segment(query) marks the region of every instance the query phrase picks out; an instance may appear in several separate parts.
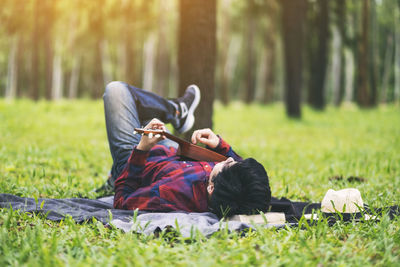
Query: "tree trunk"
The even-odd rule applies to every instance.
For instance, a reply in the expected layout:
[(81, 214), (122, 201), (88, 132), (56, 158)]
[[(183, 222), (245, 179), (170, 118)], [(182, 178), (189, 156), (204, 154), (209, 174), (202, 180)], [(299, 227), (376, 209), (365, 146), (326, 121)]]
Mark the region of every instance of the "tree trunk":
[(302, 74), (302, 61), (304, 26), (305, 12), (307, 8), (307, 2), (304, 0), (290, 1), (292, 0), (281, 0), (282, 8), (282, 26), (283, 32), (284, 54), (286, 79), (285, 92), (285, 103), (288, 116), (296, 118), (301, 118), (301, 96)]
[(124, 67), (125, 65), (124, 72), (124, 78), (129, 84), (136, 85), (135, 76), (135, 58), (136, 60), (135, 51), (135, 42), (129, 37), (127, 37), (125, 43), (124, 50), (125, 48), (125, 62)]
[(387, 95), (389, 83), (390, 76), (392, 68), (393, 50), (393, 36), (389, 35), (388, 35), (387, 39), (387, 43), (386, 45), (384, 63), (382, 79), (381, 88), (381, 97), (380, 95), (381, 102), (386, 103), (388, 99), (387, 100)]
[(135, 3), (132, 1), (125, 1), (126, 5), (123, 9), (124, 23), (122, 31), (125, 37), (124, 45), (125, 53), (124, 51), (125, 57), (124, 59), (125, 61), (123, 65), (124, 67), (123, 73), (124, 71), (124, 80), (128, 83), (132, 85), (139, 86), (139, 82), (137, 78), (137, 71), (135, 63), (140, 58), (137, 58), (137, 40), (135, 39), (136, 33), (134, 27), (138, 20), (136, 16), (131, 15), (138, 11), (135, 8)]
[(143, 87), (145, 90), (149, 90), (153, 91), (154, 71), (155, 49), (156, 41), (156, 37), (154, 33), (153, 33), (148, 36), (148, 38), (144, 45), (144, 57), (143, 69), (144, 67), (143, 74)]
[(322, 110), (325, 106), (325, 92), (324, 88), (327, 64), (327, 53), (328, 47), (327, 47), (329, 36), (329, 30), (328, 28), (329, 24), (328, 17), (329, 19), (328, 8), (328, 0), (319, 0), (316, 2), (317, 8), (317, 12), (315, 20), (316, 31), (315, 33), (316, 43), (316, 47), (312, 52), (312, 57), (311, 61), (309, 91), (308, 97), (310, 105), (316, 109)]
[(68, 93), (68, 97), (69, 99), (73, 99), (77, 97), (78, 93), (78, 89), (79, 79), (80, 73), (81, 59), (79, 55), (75, 55), (73, 59), (72, 65), (72, 69), (70, 79)]
[(201, 128), (212, 128), (212, 121), (214, 94), (214, 83), (216, 50), (216, 0), (180, 0), (179, 11), (180, 15), (178, 41), (179, 90), (181, 96), (189, 84), (198, 84), (202, 94), (202, 99), (195, 113), (196, 119), (194, 129)]
[(29, 95), (35, 100), (39, 100), (39, 79), (40, 75), (39, 54), (39, 47), (40, 33), (41, 33), (39, 20), (40, 18), (39, 5), (38, 0), (33, 0), (33, 20), (32, 43), (32, 54), (31, 67), (30, 90)]
[(54, 57), (53, 68), (52, 75), (53, 73), (52, 80), (51, 99), (54, 100), (59, 100), (62, 98), (63, 92), (63, 78), (62, 59), (60, 53), (56, 53)]
[(78, 27), (78, 15), (76, 13), (69, 18), (69, 22), (68, 39), (66, 47), (67, 54), (71, 55), (71, 66), (65, 75), (65, 79), (69, 79), (65, 86), (69, 88), (67, 90), (65, 93), (65, 97), (68, 97), (70, 99), (74, 99), (78, 97), (79, 77), (80, 68), (81, 62), (81, 51), (76, 47), (77, 43), (78, 33), (77, 29)]
[(229, 73), (226, 72), (227, 64), (229, 59), (228, 56), (230, 49), (231, 39), (230, 24), (231, 22), (229, 16), (229, 9), (231, 2), (230, 0), (223, 0), (221, 7), (221, 24), (219, 28), (219, 33), (218, 33), (220, 40), (218, 40), (219, 47), (218, 50), (218, 63), (216, 67), (219, 67), (217, 83), (218, 88), (219, 98), (224, 105), (227, 105), (229, 102)]
[(154, 89), (156, 93), (162, 96), (167, 97), (169, 94), (169, 89), (170, 67), (170, 63), (169, 44), (167, 39), (168, 29), (168, 24), (166, 19), (166, 15), (168, 11), (167, 6), (167, 2), (163, 1), (159, 1), (159, 10), (158, 33), (157, 47), (156, 49), (155, 80)]
[(355, 69), (355, 63), (354, 54), (352, 50), (348, 49), (346, 49), (344, 55), (346, 64), (344, 65), (345, 67), (345, 94), (344, 99), (347, 103), (353, 101), (354, 97), (354, 78), (353, 80)]
[(255, 38), (257, 30), (257, 20), (254, 14), (255, 6), (254, 0), (249, 0), (247, 5), (249, 5), (246, 18), (247, 22), (246, 33), (246, 64), (245, 68), (246, 72), (246, 81), (245, 102), (250, 103), (254, 100), (256, 88), (256, 59), (255, 42)]
[(232, 82), (237, 65), (241, 47), (242, 45), (242, 41), (241, 37), (237, 36), (232, 36), (227, 50), (227, 59), (222, 71), (223, 73), (223, 77), (221, 81), (221, 100), (224, 104), (228, 104), (230, 100), (231, 96), (233, 90), (231, 88)]
[(108, 41), (107, 40), (103, 40), (101, 43), (101, 58), (103, 78), (103, 84), (104, 86), (113, 80), (112, 73), (112, 66), (110, 56)]
[(333, 34), (332, 43), (332, 82), (333, 102), (335, 106), (339, 106), (342, 100), (342, 95), (341, 91), (342, 87), (341, 82), (343, 73), (343, 69), (344, 65), (343, 62), (343, 57), (342, 38), (336, 25), (334, 25), (332, 29), (332, 36)]
[(395, 22), (396, 20), (397, 22), (395, 25), (395, 43), (396, 41), (395, 49), (395, 53), (394, 72), (395, 79), (394, 90), (394, 100), (397, 104), (398, 103), (400, 102), (400, 27), (398, 21), (400, 21), (400, 0), (397, 1), (398, 4), (398, 8), (396, 10)]
[(44, 52), (45, 60), (45, 98), (49, 101), (52, 97), (52, 86), (53, 72), (52, 74), (53, 68), (53, 60), (54, 56), (51, 37), (47, 35), (50, 33), (46, 33), (47, 36), (44, 40), (44, 46), (45, 54)]
[(360, 36), (361, 20), (362, 15), (360, 11), (362, 5), (362, 1), (351, 1), (352, 8), (348, 10), (349, 16), (346, 16), (348, 20), (346, 29), (350, 29), (349, 30), (346, 35), (344, 42), (346, 47), (345, 52), (346, 71), (345, 100), (350, 101), (358, 102), (357, 97), (357, 90), (358, 68), (359, 60), (358, 62), (359, 54), (359, 44), (361, 40)]
[(104, 91), (106, 77), (104, 76), (105, 72), (105, 63), (103, 59), (105, 58), (104, 50), (105, 30), (105, 24), (104, 20), (105, 14), (105, 9), (98, 8), (96, 2), (89, 1), (88, 4), (90, 3), (89, 8), (90, 15), (88, 18), (88, 29), (90, 32), (92, 38), (93, 54), (89, 55), (93, 57), (92, 65), (90, 67), (91, 75), (90, 90), (90, 94), (91, 98), (96, 99), (101, 97)]
[[(148, 89), (150, 90), (152, 88), (145, 88), (143, 79), (145, 75), (144, 73), (145, 67), (144, 65), (145, 61), (144, 55), (145, 55), (144, 49), (145, 41), (149, 39), (148, 33), (149, 35), (150, 30), (135, 30), (135, 39), (133, 39), (134, 44), (135, 48), (134, 52), (135, 78), (134, 76), (135, 83), (138, 87)], [(139, 3), (137, 9), (138, 9), (136, 21), (137, 21), (136, 28), (140, 27), (142, 28), (146, 27), (149, 22), (149, 17), (148, 15), (150, 12), (152, 1), (137, 1), (141, 3)]]
[(29, 89), (29, 83), (30, 77), (29, 75), (30, 71), (30, 67), (27, 63), (26, 51), (28, 47), (30, 47), (31, 46), (26, 44), (25, 38), (20, 37), (19, 40), (19, 44), (17, 52), (18, 70), (17, 77), (18, 80), (16, 90), (17, 88), (17, 93), (16, 97), (20, 98), (23, 97), (29, 97), (28, 93)]
[(6, 99), (14, 99), (16, 95), (17, 88), (18, 74), (18, 67), (17, 54), (19, 39), (20, 38), (16, 35), (17, 36), (13, 36), (11, 42), (11, 46), (8, 60), (7, 81), (6, 85), (5, 96)]
[(335, 106), (340, 106), (341, 102), (342, 102), (345, 90), (345, 58), (344, 51), (347, 38), (346, 33), (346, 0), (335, 0), (335, 14), (337, 29), (338, 33), (337, 38), (337, 48), (336, 61), (337, 66), (334, 73), (333, 78), (333, 101)]
[(378, 67), (380, 64), (380, 60), (378, 56), (379, 54), (378, 47), (379, 47), (377, 42), (378, 40), (377, 36), (379, 36), (377, 30), (377, 22), (376, 5), (375, 0), (371, 1), (370, 13), (371, 17), (370, 26), (371, 24), (371, 34), (369, 38), (369, 41), (371, 45), (370, 53), (369, 55), (371, 60), (369, 61), (370, 85), (371, 90), (370, 95), (369, 101), (371, 106), (376, 106), (377, 102), (377, 96), (378, 90), (377, 86), (378, 80)]
[(44, 49), (45, 65), (45, 98), (49, 101), (52, 97), (52, 88), (53, 72), (52, 74), (53, 68), (53, 59), (54, 57), (52, 31), (53, 22), (54, 4), (54, 0), (46, 0), (39, 3), (42, 5), (43, 13), (42, 21), (43, 25), (42, 29)]
[(103, 41), (99, 40), (98, 41), (95, 45), (94, 50), (94, 63), (92, 76), (93, 86), (91, 92), (91, 97), (94, 99), (101, 97), (101, 95), (104, 89), (103, 67), (102, 56), (102, 42)]
[(264, 86), (264, 93), (262, 101), (264, 104), (269, 103), (273, 101), (275, 85), (275, 75), (276, 67), (275, 69), (276, 59), (276, 45), (277, 27), (277, 23), (278, 5), (275, 0), (273, 1), (267, 1), (267, 14), (269, 18), (268, 22), (269, 22), (265, 36), (265, 44), (266, 62), (264, 76), (265, 83)]
[(358, 65), (357, 70), (358, 68), (357, 83), (357, 100), (358, 104), (362, 107), (366, 107), (370, 106), (369, 85), (369, 71), (368, 67), (369, 61), (368, 31), (369, 31), (369, 0), (363, 0), (362, 5), (362, 30), (361, 39), (359, 43), (358, 56)]

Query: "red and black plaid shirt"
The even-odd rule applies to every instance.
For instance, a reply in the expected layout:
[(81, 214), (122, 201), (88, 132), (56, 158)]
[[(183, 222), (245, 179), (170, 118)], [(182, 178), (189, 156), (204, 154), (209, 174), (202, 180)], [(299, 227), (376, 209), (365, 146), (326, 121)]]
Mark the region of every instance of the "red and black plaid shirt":
[[(216, 162), (185, 161), (180, 157), (176, 155), (176, 149), (160, 145), (156, 145), (149, 151), (142, 151), (134, 148), (126, 166), (122, 173), (115, 183), (115, 190), (114, 207), (120, 209), (136, 209), (148, 211), (174, 211), (203, 212), (208, 211), (207, 194), (206, 189), (210, 173)], [(220, 144), (213, 150), (228, 157), (232, 157), (236, 160), (241, 160), (241, 157), (237, 155), (227, 143), (220, 138)]]

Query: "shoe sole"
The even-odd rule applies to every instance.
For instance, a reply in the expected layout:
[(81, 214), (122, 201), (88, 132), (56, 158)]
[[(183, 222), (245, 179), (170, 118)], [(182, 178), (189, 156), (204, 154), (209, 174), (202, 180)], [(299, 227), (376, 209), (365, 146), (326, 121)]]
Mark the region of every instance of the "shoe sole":
[(194, 112), (198, 105), (200, 101), (201, 97), (200, 89), (195, 85), (191, 85), (187, 88), (193, 87), (195, 91), (195, 97), (193, 102), (188, 111), (188, 114), (184, 124), (183, 125), (183, 126), (178, 129), (177, 129), (180, 134), (184, 133), (190, 130), (193, 126), (195, 120), (194, 113)]

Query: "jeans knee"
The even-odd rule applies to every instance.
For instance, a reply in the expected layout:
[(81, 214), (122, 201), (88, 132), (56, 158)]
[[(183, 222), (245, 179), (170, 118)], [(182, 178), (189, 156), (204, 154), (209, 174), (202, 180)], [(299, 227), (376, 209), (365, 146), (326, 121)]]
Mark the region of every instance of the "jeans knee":
[(129, 91), (129, 90), (126, 84), (122, 82), (118, 81), (114, 81), (109, 83), (108, 83), (105, 89), (104, 96), (103, 94), (103, 99), (108, 98), (122, 97), (126, 97), (126, 95)]

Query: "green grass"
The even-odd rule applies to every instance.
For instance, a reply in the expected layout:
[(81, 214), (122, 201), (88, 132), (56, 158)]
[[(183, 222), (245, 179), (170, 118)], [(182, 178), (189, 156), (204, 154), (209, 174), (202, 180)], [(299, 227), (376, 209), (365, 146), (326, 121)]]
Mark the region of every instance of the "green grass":
[[(0, 213), (0, 266), (13, 265), (45, 266), (64, 265), (84, 266), (89, 265), (136, 265), (177, 266), (254, 265), (274, 266), (278, 265), (363, 266), (367, 265), (400, 266), (400, 218), (391, 221), (385, 215), (378, 223), (338, 223), (331, 228), (323, 221), (310, 228), (306, 223), (302, 228), (278, 230), (259, 229), (242, 236), (221, 231), (210, 238), (205, 238), (200, 235), (191, 240), (166, 232), (160, 237), (126, 234), (116, 229), (107, 229), (99, 222), (77, 225), (70, 218), (58, 223), (47, 221), (40, 215), (19, 214), (9, 209), (2, 209)], [(354, 186), (361, 191), (364, 201), (374, 207), (400, 204), (400, 109), (394, 106), (385, 106), (372, 110), (361, 110), (351, 105), (340, 109), (330, 108), (321, 113), (305, 108), (302, 121), (286, 119), (282, 105), (264, 106), (255, 105), (249, 106), (236, 103), (226, 107), (216, 104), (215, 109), (215, 130), (243, 156), (256, 158), (267, 168), (274, 197), (285, 196), (294, 200), (320, 201), (329, 188), (338, 189)], [(0, 193), (9, 193), (21, 196), (58, 198), (83, 196), (96, 197), (89, 192), (103, 183), (111, 164), (106, 136), (102, 103), (84, 100), (70, 102), (66, 101), (55, 103), (40, 102), (36, 104), (26, 100), (21, 100), (11, 103), (0, 100)], [(366, 177), (366, 183), (335, 182), (328, 179), (335, 175)]]

